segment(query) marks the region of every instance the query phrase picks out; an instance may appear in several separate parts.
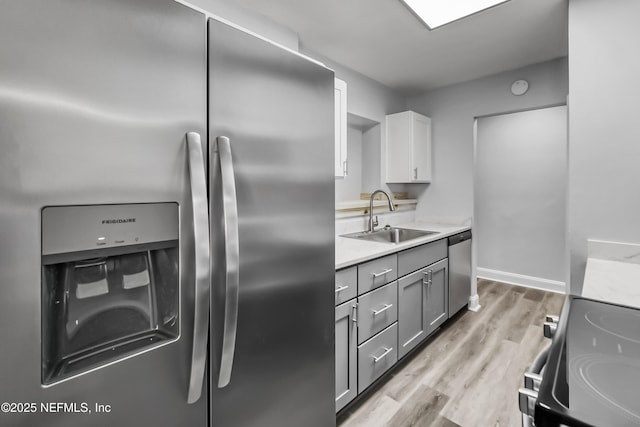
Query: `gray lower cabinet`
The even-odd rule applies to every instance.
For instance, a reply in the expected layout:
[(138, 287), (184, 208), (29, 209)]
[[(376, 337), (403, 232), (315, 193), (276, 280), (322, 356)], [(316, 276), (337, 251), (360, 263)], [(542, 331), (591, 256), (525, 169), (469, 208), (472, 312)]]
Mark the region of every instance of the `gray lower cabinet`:
[(447, 238), (436, 241), (370, 261), (338, 271), (336, 275), (335, 343), (336, 363), (336, 412), (342, 409), (355, 397), (366, 389), (412, 349), (422, 342), (448, 319), (448, 277)]
[(358, 344), (360, 344), (372, 337), (372, 336), (386, 328), (397, 320), (397, 281), (391, 283), (358, 297)]
[(357, 286), (358, 280), (357, 267), (356, 266), (344, 269), (343, 269), (336, 272), (335, 279), (335, 306), (348, 301), (357, 296)]
[(428, 279), (427, 266), (398, 280), (398, 302), (399, 306), (398, 319), (399, 326), (398, 337), (398, 352), (400, 358), (404, 356), (427, 336), (426, 319), (426, 306)]
[(360, 295), (384, 285), (394, 280), (398, 277), (397, 264), (397, 254), (392, 254), (390, 255), (375, 259), (358, 265), (358, 295)]
[(358, 369), (357, 367), (356, 298), (340, 305), (335, 308), (335, 336), (336, 390), (336, 413), (340, 410), (356, 396), (358, 392), (357, 385), (357, 375)]
[(383, 331), (378, 334), (358, 347), (358, 393), (363, 391), (378, 378), (398, 361), (397, 346), (397, 323), (394, 323)]
[(444, 259), (427, 267), (429, 274), (429, 285), (427, 286), (426, 305), (426, 318), (427, 326), (426, 331), (428, 336), (448, 319), (448, 259)]
[(448, 258), (439, 261), (398, 279), (398, 348), (399, 358), (405, 356), (409, 351), (420, 343), (447, 319), (448, 301)]

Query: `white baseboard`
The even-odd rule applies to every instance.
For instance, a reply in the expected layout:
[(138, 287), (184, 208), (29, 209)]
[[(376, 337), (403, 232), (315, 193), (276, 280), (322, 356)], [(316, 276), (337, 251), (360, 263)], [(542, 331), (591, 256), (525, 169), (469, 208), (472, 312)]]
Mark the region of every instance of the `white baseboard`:
[(558, 281), (506, 272), (478, 267), (477, 270), (477, 278), (491, 280), (516, 285), (564, 294), (566, 293), (566, 286), (565, 282)]

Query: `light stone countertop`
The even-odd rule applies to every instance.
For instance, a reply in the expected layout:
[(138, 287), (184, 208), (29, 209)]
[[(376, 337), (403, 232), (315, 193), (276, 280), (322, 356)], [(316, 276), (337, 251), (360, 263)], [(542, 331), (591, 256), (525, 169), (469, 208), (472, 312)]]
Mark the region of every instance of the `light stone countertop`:
[(583, 297), (634, 307), (640, 307), (640, 245), (632, 244), (588, 240), (588, 256), (582, 293)]
[(336, 270), (351, 266), (366, 261), (441, 239), (470, 229), (470, 225), (454, 225), (423, 221), (416, 221), (394, 225), (394, 227), (421, 230), (437, 231), (437, 234), (433, 234), (398, 244), (375, 242), (338, 236), (337, 235), (335, 241), (336, 247), (335, 253), (336, 259)]

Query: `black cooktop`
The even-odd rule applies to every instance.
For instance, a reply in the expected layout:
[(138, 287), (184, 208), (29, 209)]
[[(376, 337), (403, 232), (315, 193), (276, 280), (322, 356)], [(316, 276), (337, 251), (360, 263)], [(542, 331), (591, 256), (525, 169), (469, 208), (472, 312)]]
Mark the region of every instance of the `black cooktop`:
[(570, 426), (596, 426), (601, 427), (640, 426), (640, 310), (633, 308), (568, 295), (563, 307), (557, 330), (554, 337), (537, 399), (535, 414), (536, 426), (540, 427), (565, 425)]

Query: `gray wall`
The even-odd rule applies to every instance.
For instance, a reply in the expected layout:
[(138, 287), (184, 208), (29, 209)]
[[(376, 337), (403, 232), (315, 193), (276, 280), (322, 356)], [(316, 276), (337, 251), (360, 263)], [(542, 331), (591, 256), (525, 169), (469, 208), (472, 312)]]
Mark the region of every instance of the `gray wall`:
[(517, 275), (522, 275), (564, 283), (566, 276), (565, 243), (566, 239), (567, 125), (567, 106), (560, 106), (530, 111), (480, 118), (477, 123), (474, 237), (476, 241), (478, 274), (482, 275), (480, 269), (487, 269)]
[(638, 194), (640, 186), (640, 124), (639, 115), (640, 89), (636, 85), (640, 72), (640, 27), (637, 22), (640, 15), (640, 0), (569, 0), (569, 73), (570, 89), (569, 112), (569, 240), (571, 255), (571, 292), (579, 293), (582, 287), (586, 257), (586, 239), (591, 238), (640, 244), (640, 198)]
[(381, 133), (382, 125), (379, 123), (363, 131), (362, 140), (362, 164), (367, 166), (362, 168), (362, 188), (363, 192), (371, 193), (380, 187), (382, 181), (380, 168), (373, 167), (368, 165), (380, 165), (382, 160), (382, 135)]
[[(568, 93), (568, 74), (566, 57), (554, 60), (468, 82), (437, 89), (420, 95), (408, 98), (407, 103), (408, 108), (432, 118), (433, 154), (433, 179), (430, 185), (413, 185), (412, 190), (419, 199), (417, 215), (438, 217), (455, 216), (471, 217), (473, 212), (473, 160), (474, 118), (482, 116), (531, 109), (540, 107), (564, 104)], [(510, 92), (511, 83), (519, 79), (526, 79), (529, 83), (529, 91), (523, 96), (513, 96)]]

